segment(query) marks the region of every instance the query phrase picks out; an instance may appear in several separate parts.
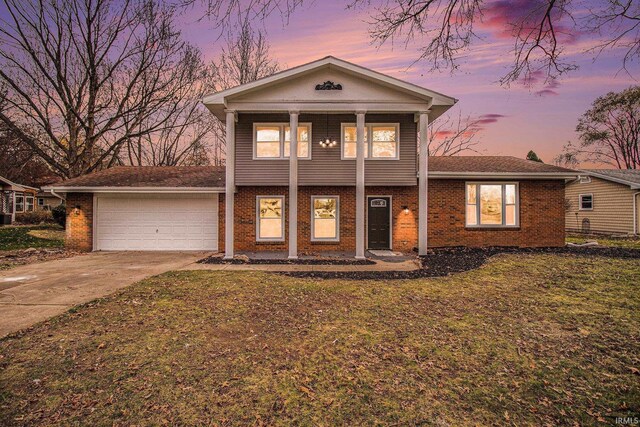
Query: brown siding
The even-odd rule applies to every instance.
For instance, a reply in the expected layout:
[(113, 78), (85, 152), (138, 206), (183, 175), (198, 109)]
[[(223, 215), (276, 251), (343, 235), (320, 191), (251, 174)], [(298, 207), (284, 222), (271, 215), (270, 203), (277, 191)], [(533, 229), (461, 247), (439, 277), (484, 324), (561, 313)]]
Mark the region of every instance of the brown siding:
[(65, 246), (70, 249), (80, 251), (89, 251), (93, 250), (93, 193), (70, 193), (67, 195), (66, 208), (66, 233)]
[[(341, 138), (341, 123), (355, 123), (356, 115), (344, 114), (330, 114), (328, 128), (325, 115), (311, 114), (300, 114), (299, 123), (312, 122), (311, 160), (299, 160), (299, 184), (303, 186), (312, 186), (355, 185), (355, 160), (341, 160), (341, 145), (330, 148), (322, 148), (316, 143), (319, 139), (328, 136), (340, 142)], [(253, 122), (289, 122), (289, 114), (240, 114), (236, 129), (236, 184), (244, 186), (251, 185), (269, 186), (288, 185), (288, 160), (253, 160)], [(367, 185), (417, 185), (416, 170), (416, 125), (411, 114), (368, 114), (366, 118), (367, 123), (400, 123), (400, 146), (399, 160), (366, 160), (365, 181)]]
[[(589, 183), (572, 182), (566, 186), (566, 226), (569, 231), (583, 231), (583, 220), (588, 219), (591, 232), (616, 233), (627, 233), (632, 234), (634, 222), (633, 215), (633, 195), (635, 191), (631, 190), (629, 186), (593, 177)], [(585, 211), (579, 211), (579, 194), (593, 194), (593, 210)]]
[(519, 181), (520, 203), (520, 227), (513, 229), (481, 229), (465, 227), (465, 180), (439, 180), (431, 179), (429, 183), (429, 214), (428, 233), (430, 247), (463, 246), (475, 247), (488, 246), (508, 246), (531, 247), (564, 246), (564, 181)]

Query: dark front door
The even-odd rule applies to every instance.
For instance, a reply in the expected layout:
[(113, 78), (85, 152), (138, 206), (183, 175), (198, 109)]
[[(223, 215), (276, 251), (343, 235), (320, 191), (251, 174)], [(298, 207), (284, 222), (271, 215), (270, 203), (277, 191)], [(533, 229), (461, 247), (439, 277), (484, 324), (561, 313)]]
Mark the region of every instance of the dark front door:
[(391, 202), (390, 197), (370, 197), (368, 200), (368, 245), (369, 249), (390, 249), (390, 216)]

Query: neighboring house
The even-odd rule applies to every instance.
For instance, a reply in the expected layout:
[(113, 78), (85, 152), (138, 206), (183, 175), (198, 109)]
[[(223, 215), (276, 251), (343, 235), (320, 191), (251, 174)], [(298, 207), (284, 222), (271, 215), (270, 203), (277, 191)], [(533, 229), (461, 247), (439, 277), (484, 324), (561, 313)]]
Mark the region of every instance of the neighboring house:
[(64, 200), (60, 197), (51, 193), (46, 191), (41, 190), (36, 193), (36, 210), (51, 210), (59, 205), (63, 204)]
[(511, 157), (427, 157), (427, 125), (455, 104), (455, 99), (332, 57), (326, 58), (206, 97), (203, 102), (226, 126), (226, 167), (118, 167), (58, 183), (49, 187), (67, 198), (67, 244), (77, 250), (221, 250), (230, 258), (237, 251), (285, 251), (293, 259), (300, 254), (327, 251), (349, 251), (361, 259), (367, 249), (389, 249), (406, 252), (416, 249), (423, 255), (429, 246), (564, 246), (564, 181), (577, 177), (575, 171)]
[(566, 189), (566, 227), (568, 231), (577, 232), (639, 235), (640, 231), (640, 170), (596, 169), (579, 171), (579, 178), (568, 183)]
[(30, 212), (35, 210), (35, 196), (37, 189), (32, 187), (15, 183), (5, 178), (0, 176), (0, 225), (5, 225), (12, 224), (16, 218), (16, 213)]

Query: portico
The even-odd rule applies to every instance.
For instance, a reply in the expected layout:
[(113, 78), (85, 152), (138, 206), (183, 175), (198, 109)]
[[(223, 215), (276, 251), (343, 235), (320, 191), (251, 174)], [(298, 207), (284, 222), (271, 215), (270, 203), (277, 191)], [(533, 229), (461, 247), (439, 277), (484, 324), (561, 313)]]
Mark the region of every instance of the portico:
[[(289, 259), (295, 259), (300, 255), (299, 237), (320, 247), (339, 244), (343, 247), (352, 245), (357, 259), (364, 259), (367, 246), (367, 188), (375, 186), (393, 205), (393, 190), (386, 191), (384, 186), (415, 186), (417, 193), (417, 205), (410, 215), (417, 216), (418, 239), (415, 243), (421, 255), (427, 252), (427, 217), (428, 123), (456, 103), (454, 99), (332, 57), (327, 57), (315, 62), (291, 69), (261, 80), (207, 96), (204, 104), (226, 124), (225, 258), (233, 258), (239, 235), (234, 225), (251, 220), (239, 214), (235, 199), (242, 186), (261, 187), (266, 191), (255, 189), (257, 204), (254, 228), (265, 230), (263, 237), (256, 231), (255, 242), (267, 248), (286, 248)], [(299, 197), (301, 188), (312, 193), (311, 202), (322, 196), (317, 204), (327, 203), (331, 208), (313, 206), (310, 213), (306, 207), (310, 201)], [(336, 147), (324, 147), (318, 143), (329, 134), (340, 143)], [(409, 202), (404, 205), (387, 207), (409, 215)], [(323, 235), (319, 229), (336, 226), (336, 234)], [(262, 207), (260, 200), (265, 199), (273, 208)], [(274, 191), (279, 195), (268, 198)], [(389, 231), (394, 228), (393, 219)]]

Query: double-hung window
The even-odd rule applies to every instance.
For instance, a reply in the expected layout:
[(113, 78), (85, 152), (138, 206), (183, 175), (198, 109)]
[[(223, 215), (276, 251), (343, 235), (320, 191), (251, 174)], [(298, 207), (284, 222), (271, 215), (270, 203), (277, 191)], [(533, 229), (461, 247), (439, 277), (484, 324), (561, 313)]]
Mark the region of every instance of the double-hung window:
[(519, 214), (518, 187), (517, 183), (505, 183), (490, 182), (486, 183), (466, 183), (466, 226), (471, 227), (515, 227), (519, 225)]
[(339, 196), (312, 196), (312, 232), (311, 241), (339, 241)]
[(24, 195), (20, 194), (16, 194), (15, 197), (15, 212), (24, 212)]
[(44, 198), (38, 198), (37, 202), (38, 206), (43, 207), (44, 205)]
[[(399, 124), (395, 123), (387, 124), (375, 123), (365, 124), (364, 130), (365, 132), (364, 138), (365, 146), (365, 158), (372, 159), (399, 159)], [(356, 125), (352, 123), (342, 123), (342, 159), (356, 159), (357, 128)], [(369, 135), (373, 136), (370, 139)]]
[(284, 196), (257, 196), (257, 220), (256, 241), (284, 241)]
[(593, 210), (593, 194), (580, 194), (579, 197), (579, 210)]
[(34, 197), (32, 196), (26, 196), (26, 210), (27, 212), (31, 212), (34, 211)]
[[(285, 159), (290, 157), (290, 127), (288, 123), (254, 123), (254, 159)], [(303, 159), (310, 159), (311, 155), (311, 149), (310, 145), (311, 137), (311, 123), (300, 123), (298, 126), (298, 158)]]

